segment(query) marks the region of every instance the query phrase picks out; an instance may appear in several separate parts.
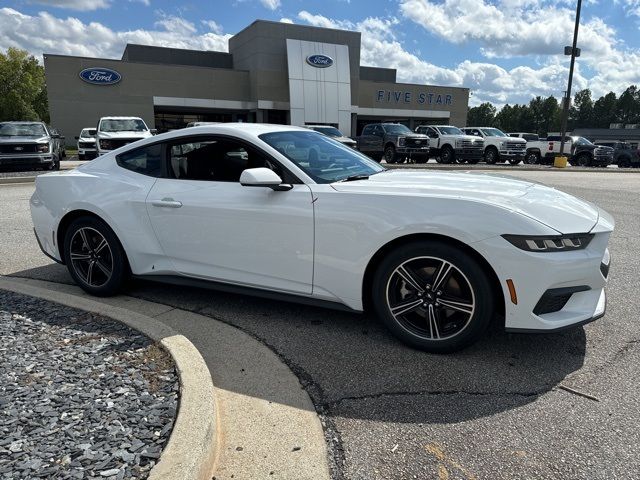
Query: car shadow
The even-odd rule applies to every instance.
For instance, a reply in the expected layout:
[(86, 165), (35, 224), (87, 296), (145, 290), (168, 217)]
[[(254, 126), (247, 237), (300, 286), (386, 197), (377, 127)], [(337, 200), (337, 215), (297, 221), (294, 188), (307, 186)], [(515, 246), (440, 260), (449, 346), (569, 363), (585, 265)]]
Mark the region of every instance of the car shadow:
[[(127, 287), (127, 295), (198, 313), (237, 327), (270, 347), (297, 376), (320, 413), (361, 419), (407, 423), (454, 423), (494, 414), (530, 403), (562, 382), (564, 378), (583, 367), (587, 335), (582, 327), (555, 334), (509, 334), (493, 329), (472, 346), (460, 352), (446, 355), (429, 354), (408, 347), (396, 340), (375, 317), (191, 287), (170, 286), (136, 279)], [(178, 318), (171, 321), (170, 326), (187, 337), (203, 352), (209, 347), (206, 318), (199, 323), (183, 322)], [(15, 276), (41, 279), (63, 283), (72, 283), (65, 268), (59, 264), (15, 272)], [(287, 395), (248, 384), (223, 386), (245, 395), (260, 397), (272, 402), (287, 403)]]

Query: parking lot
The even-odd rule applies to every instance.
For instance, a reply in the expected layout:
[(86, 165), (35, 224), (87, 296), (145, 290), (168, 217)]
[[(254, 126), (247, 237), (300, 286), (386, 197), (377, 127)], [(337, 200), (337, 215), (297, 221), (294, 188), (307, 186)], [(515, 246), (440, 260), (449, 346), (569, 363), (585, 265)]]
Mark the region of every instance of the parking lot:
[[(610, 246), (613, 259), (606, 316), (592, 324), (557, 334), (537, 335), (506, 334), (495, 328), (473, 347), (457, 354), (438, 356), (412, 350), (396, 341), (371, 317), (199, 289), (135, 282), (129, 290), (130, 295), (201, 313), (240, 328), (272, 348), (294, 372), (311, 397), (325, 425), (334, 478), (363, 479), (509, 479), (513, 478), (620, 479), (640, 478), (640, 411), (637, 398), (640, 381), (640, 300), (635, 293), (640, 286), (638, 251), (640, 247), (640, 173), (608, 171), (553, 170), (547, 167), (523, 168), (498, 165), (490, 170), (551, 185), (595, 203), (609, 211), (618, 222)], [(0, 274), (72, 283), (64, 267), (51, 262), (37, 249), (27, 205), (34, 184), (0, 185), (0, 228), (4, 231)], [(205, 356), (209, 345), (207, 324), (184, 324), (175, 319), (170, 326), (189, 338)], [(475, 168), (487, 172), (482, 164)]]

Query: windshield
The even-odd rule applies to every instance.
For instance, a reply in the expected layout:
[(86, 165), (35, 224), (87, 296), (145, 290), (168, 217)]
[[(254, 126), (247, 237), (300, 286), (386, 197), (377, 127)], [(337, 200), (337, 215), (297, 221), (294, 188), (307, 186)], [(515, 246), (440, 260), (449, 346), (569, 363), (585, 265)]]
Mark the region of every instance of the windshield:
[(135, 131), (147, 131), (148, 129), (145, 123), (140, 119), (106, 119), (101, 121), (100, 125), (99, 130), (103, 132)]
[(397, 134), (409, 134), (414, 133), (409, 128), (404, 125), (400, 124), (385, 124), (384, 123), (383, 128), (386, 133)]
[(47, 134), (42, 124), (38, 123), (0, 123), (0, 136), (8, 137), (15, 136), (46, 136)]
[(312, 129), (319, 132), (332, 137), (340, 137), (344, 136), (342, 134), (337, 128), (328, 126), (326, 127), (312, 127)]
[(589, 140), (583, 137), (573, 137), (573, 140), (576, 145), (582, 145), (580, 146), (589, 145), (593, 145)]
[(444, 135), (466, 135), (458, 128), (456, 127), (446, 126), (444, 127), (436, 127), (439, 132)]
[(385, 170), (379, 164), (353, 149), (317, 132), (288, 131), (262, 134), (259, 138), (282, 154), (301, 169), (317, 183), (331, 183), (343, 180), (355, 176), (370, 176)]
[(488, 137), (508, 137), (505, 133), (498, 129), (494, 128), (484, 128), (486, 129), (481, 129), (484, 135)]
[[(82, 138), (91, 138), (95, 135), (95, 131), (93, 131), (90, 129), (83, 129), (80, 136)], [(93, 136), (92, 134), (93, 132)]]

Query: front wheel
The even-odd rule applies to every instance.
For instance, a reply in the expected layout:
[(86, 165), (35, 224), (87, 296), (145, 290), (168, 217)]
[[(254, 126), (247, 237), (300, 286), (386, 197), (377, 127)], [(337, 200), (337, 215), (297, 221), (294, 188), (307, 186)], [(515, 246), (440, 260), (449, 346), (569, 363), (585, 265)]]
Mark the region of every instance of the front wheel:
[(524, 161), (525, 164), (536, 164), (540, 163), (540, 155), (536, 152), (531, 152), (527, 154), (526, 155)]
[(452, 148), (448, 146), (446, 146), (442, 148), (440, 155), (442, 162), (442, 163), (447, 164), (454, 163), (455, 161), (455, 154)]
[(80, 217), (72, 222), (65, 234), (64, 243), (64, 257), (69, 272), (76, 283), (84, 290), (91, 294), (99, 296), (110, 296), (118, 293), (128, 276), (129, 269), (124, 251), (114, 232), (102, 221), (93, 217)]
[(384, 153), (384, 158), (386, 162), (386, 163), (391, 164), (396, 163), (397, 159), (396, 149), (393, 145), (389, 145), (385, 148)]
[(576, 163), (580, 166), (585, 167), (587, 167), (591, 165), (591, 159), (589, 155), (587, 154), (580, 154), (577, 158), (577, 159)]
[(494, 148), (489, 148), (485, 153), (485, 162), (488, 164), (494, 164), (498, 161), (499, 157), (497, 150)]
[(494, 312), (494, 303), (490, 280), (478, 262), (462, 250), (437, 241), (423, 241), (405, 245), (395, 250), (383, 260), (375, 274), (372, 290), (372, 301), (377, 314), (393, 334), (402, 341), (414, 347), (428, 352), (445, 353), (461, 349), (477, 341), (489, 324)]

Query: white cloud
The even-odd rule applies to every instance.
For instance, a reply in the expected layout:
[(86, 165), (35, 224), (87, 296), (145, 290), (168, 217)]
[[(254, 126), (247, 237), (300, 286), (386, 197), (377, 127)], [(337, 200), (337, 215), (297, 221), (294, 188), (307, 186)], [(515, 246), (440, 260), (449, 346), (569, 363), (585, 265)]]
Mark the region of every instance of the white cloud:
[(206, 26), (211, 32), (218, 34), (222, 34), (223, 30), (222, 26), (216, 22), (212, 20), (202, 20), (202, 24)]
[(292, 22), (294, 21), (289, 18), (281, 18), (279, 21), (282, 23), (286, 23), (290, 24), (294, 23)]
[(623, 6), (628, 16), (636, 16), (640, 17), (640, 0), (614, 0), (614, 4)]
[(281, 4), (280, 0), (260, 0), (261, 4), (266, 8), (271, 10), (275, 10), (281, 6)]
[(156, 24), (156, 30), (143, 30), (115, 31), (97, 22), (85, 23), (76, 18), (70, 17), (64, 19), (55, 17), (45, 12), (30, 16), (9, 8), (0, 8), (0, 50), (15, 47), (25, 49), (38, 58), (44, 53), (50, 53), (107, 58), (120, 58), (126, 43), (132, 43), (190, 49), (197, 49), (217, 51), (227, 51), (230, 35), (213, 32), (198, 33), (192, 23), (177, 17), (162, 17)]
[[(501, 56), (522, 55), (530, 56), (529, 65), (506, 69), (495, 63), (467, 60), (453, 66), (447, 67), (432, 64), (406, 49), (396, 36), (398, 19), (394, 17), (385, 19), (370, 17), (356, 23), (345, 20), (337, 20), (303, 11), (299, 12), (298, 19), (311, 25), (361, 31), (361, 64), (398, 69), (398, 81), (466, 87), (472, 90), (471, 106), (488, 100), (498, 105), (506, 103), (526, 103), (536, 95), (561, 97), (566, 89), (569, 59), (558, 53), (547, 39), (536, 40), (534, 28), (522, 38), (512, 35), (510, 23), (519, 21), (503, 19), (505, 25), (501, 32), (490, 15), (493, 7), (479, 0), (445, 0), (445, 2), (455, 2), (463, 8), (439, 16), (441, 10), (435, 9), (429, 19), (431, 27), (448, 35), (451, 28), (451, 37), (443, 37), (452, 43), (460, 43), (461, 35), (482, 45), (482, 54), (491, 61)], [(580, 45), (584, 52), (576, 66), (573, 91), (589, 87), (597, 98), (611, 90), (620, 93), (631, 84), (639, 82), (637, 73), (640, 69), (640, 50), (620, 50), (613, 29), (601, 20), (591, 20), (580, 32)], [(503, 8), (517, 17), (515, 10), (524, 6), (538, 7), (546, 0), (502, 0)], [(595, 73), (588, 77), (581, 72), (582, 63)], [(466, 18), (467, 11), (473, 13), (475, 25), (470, 19), (459, 21), (458, 16)], [(481, 14), (474, 10), (481, 2), (488, 10)], [(430, 3), (423, 0), (407, 0), (404, 5), (414, 1), (420, 4)], [(557, 45), (564, 45), (563, 39), (556, 39)], [(419, 4), (412, 12), (419, 12)], [(496, 51), (499, 44), (504, 50)]]
[(33, 0), (29, 3), (33, 3), (51, 7), (55, 7), (81, 11), (91, 11), (99, 9), (110, 8), (110, 0)]
[(146, 6), (150, 6), (150, 0), (129, 0), (129, 2), (135, 2), (140, 3)]

